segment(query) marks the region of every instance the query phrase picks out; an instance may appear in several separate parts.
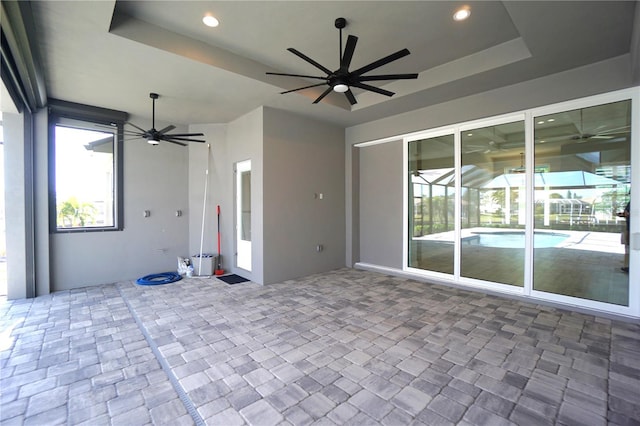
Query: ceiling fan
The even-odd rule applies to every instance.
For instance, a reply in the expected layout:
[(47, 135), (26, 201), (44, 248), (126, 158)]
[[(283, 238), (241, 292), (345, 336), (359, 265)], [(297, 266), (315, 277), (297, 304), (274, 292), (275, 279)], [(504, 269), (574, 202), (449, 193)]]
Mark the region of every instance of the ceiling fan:
[(154, 145), (158, 145), (162, 141), (168, 142), (183, 146), (187, 146), (186, 142), (195, 142), (204, 143), (206, 140), (192, 139), (192, 137), (204, 136), (204, 133), (190, 133), (170, 134), (166, 133), (176, 128), (174, 125), (170, 125), (160, 130), (155, 130), (155, 102), (160, 96), (156, 93), (150, 93), (150, 97), (152, 100), (152, 128), (149, 130), (145, 130), (135, 124), (128, 122), (127, 123), (139, 131), (124, 130), (127, 136), (132, 136), (135, 138), (141, 138), (146, 139), (149, 144)]
[(408, 49), (403, 49), (355, 70), (349, 71), (350, 66), (358, 38), (352, 35), (348, 36), (343, 55), (342, 46), (342, 29), (346, 26), (347, 22), (345, 18), (337, 18), (334, 26), (340, 30), (340, 65), (337, 70), (332, 71), (300, 52), (294, 48), (288, 48), (287, 50), (324, 72), (327, 76), (316, 76), (282, 73), (267, 72), (266, 74), (322, 80), (324, 82), (282, 92), (284, 94), (314, 87), (325, 85), (330, 86), (312, 103), (317, 104), (332, 91), (344, 93), (351, 105), (358, 103), (350, 88), (353, 87), (373, 92), (387, 96), (392, 96), (396, 93), (363, 83), (369, 81), (376, 81), (406, 79), (417, 79), (418, 73), (407, 74), (363, 75), (368, 72), (401, 58), (410, 54)]
[(611, 140), (615, 138), (618, 139), (622, 136), (628, 135), (629, 133), (630, 125), (615, 128), (606, 130), (593, 133), (580, 133), (572, 136), (571, 139), (579, 142), (584, 142), (592, 139), (596, 139)]
[(616, 138), (616, 142), (620, 136), (628, 135), (630, 129), (630, 125), (626, 125), (614, 128), (606, 128), (609, 127), (606, 123), (600, 125), (593, 129), (593, 132), (588, 132), (584, 130), (583, 110), (580, 110), (580, 122), (577, 134), (572, 135), (570, 139), (581, 143), (594, 139), (610, 140)]

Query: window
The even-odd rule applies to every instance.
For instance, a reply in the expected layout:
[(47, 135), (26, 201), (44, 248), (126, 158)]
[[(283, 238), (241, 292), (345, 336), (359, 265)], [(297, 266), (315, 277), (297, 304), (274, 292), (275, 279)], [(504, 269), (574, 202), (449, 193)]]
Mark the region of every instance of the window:
[(123, 120), (110, 120), (103, 116), (88, 114), (88, 110), (74, 104), (63, 103), (68, 108), (58, 108), (56, 104), (51, 107), (50, 122), (50, 204), (51, 226), (53, 232), (63, 232), (119, 230), (123, 229), (122, 192), (122, 138)]

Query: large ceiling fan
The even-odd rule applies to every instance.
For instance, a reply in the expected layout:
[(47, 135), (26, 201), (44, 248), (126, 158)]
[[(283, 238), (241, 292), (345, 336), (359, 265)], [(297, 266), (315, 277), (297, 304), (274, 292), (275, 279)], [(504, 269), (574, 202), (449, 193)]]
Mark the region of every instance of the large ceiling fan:
[(358, 103), (350, 88), (353, 87), (373, 92), (387, 96), (393, 96), (395, 93), (363, 82), (405, 79), (417, 79), (418, 73), (407, 74), (363, 75), (368, 72), (401, 58), (410, 54), (408, 49), (403, 49), (355, 70), (349, 71), (350, 66), (358, 38), (352, 35), (348, 36), (343, 55), (342, 46), (342, 29), (346, 26), (347, 22), (345, 18), (337, 18), (334, 26), (340, 30), (340, 67), (334, 71), (330, 70), (294, 48), (288, 48), (289, 51), (324, 72), (327, 76), (316, 76), (282, 73), (267, 72), (266, 74), (323, 80), (323, 82), (282, 92), (284, 94), (314, 87), (325, 85), (329, 86), (313, 103), (318, 103), (332, 91), (344, 93), (351, 105)]
[(166, 133), (176, 128), (174, 125), (170, 125), (160, 130), (156, 130), (155, 125), (155, 102), (160, 96), (156, 93), (150, 93), (150, 97), (152, 100), (152, 128), (149, 130), (145, 130), (135, 124), (127, 122), (132, 126), (139, 131), (125, 130), (125, 135), (140, 138), (146, 139), (149, 144), (154, 145), (158, 145), (161, 140), (183, 146), (187, 146), (186, 142), (195, 142), (204, 143), (206, 140), (194, 139), (191, 138), (196, 137), (204, 136), (204, 133), (190, 133), (170, 134)]

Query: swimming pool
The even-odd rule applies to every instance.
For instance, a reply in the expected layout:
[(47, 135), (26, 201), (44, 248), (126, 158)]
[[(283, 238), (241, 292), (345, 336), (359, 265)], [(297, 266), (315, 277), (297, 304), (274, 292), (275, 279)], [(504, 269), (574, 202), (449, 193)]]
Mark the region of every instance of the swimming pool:
[[(510, 231), (503, 232), (474, 232), (472, 236), (464, 239), (471, 245), (477, 245), (485, 247), (506, 248), (524, 248), (525, 244), (525, 237), (524, 232)], [(534, 232), (534, 248), (543, 248), (554, 247), (568, 238), (568, 234), (548, 232)]]

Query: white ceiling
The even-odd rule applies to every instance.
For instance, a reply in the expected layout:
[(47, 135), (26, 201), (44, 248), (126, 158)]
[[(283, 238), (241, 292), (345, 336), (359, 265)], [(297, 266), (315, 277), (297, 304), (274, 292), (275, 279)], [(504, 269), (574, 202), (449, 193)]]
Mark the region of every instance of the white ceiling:
[[(637, 1), (470, 1), (471, 17), (465, 22), (453, 22), (452, 13), (464, 2), (454, 1), (36, 1), (32, 4), (49, 97), (129, 112), (135, 116), (151, 117), (150, 91), (160, 93), (155, 112), (158, 120), (177, 124), (226, 123), (262, 105), (285, 109), (345, 127), (558, 72), (630, 53)], [(332, 70), (339, 67), (339, 33), (333, 23), (338, 16), (348, 19), (342, 40), (350, 33), (359, 37), (351, 70), (407, 47), (412, 54), (378, 69), (375, 73), (420, 73), (418, 80), (372, 83), (397, 93), (391, 98), (354, 89), (358, 104), (351, 107), (342, 94), (332, 93), (317, 105), (311, 103), (325, 88), (310, 89), (283, 95), (279, 92), (318, 82), (266, 75), (266, 71), (318, 75), (323, 73), (285, 49), (293, 47)], [(200, 19), (209, 12), (221, 20), (218, 28), (205, 28)]]

